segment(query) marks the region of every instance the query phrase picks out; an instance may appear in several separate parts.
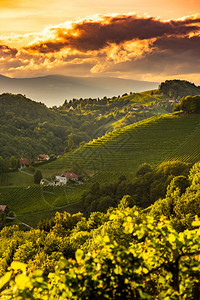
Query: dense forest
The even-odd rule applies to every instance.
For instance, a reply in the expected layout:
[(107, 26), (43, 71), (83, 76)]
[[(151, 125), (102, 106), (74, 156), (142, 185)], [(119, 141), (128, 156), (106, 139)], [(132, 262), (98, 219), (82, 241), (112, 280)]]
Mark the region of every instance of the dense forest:
[(179, 100), (183, 97), (185, 97), (189, 95), (193, 96), (198, 95), (200, 94), (200, 86), (197, 86), (193, 83), (183, 80), (166, 80), (166, 81), (160, 84), (159, 89), (160, 92), (168, 96), (169, 97), (178, 98)]

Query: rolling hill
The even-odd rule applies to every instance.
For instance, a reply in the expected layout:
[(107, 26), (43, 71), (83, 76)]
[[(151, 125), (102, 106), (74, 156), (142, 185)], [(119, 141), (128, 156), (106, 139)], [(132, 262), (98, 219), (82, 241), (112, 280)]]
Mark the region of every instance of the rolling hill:
[[(15, 95), (9, 93), (5, 93), (0, 96), (0, 155), (4, 157), (9, 157), (13, 155), (17, 157), (27, 157), (30, 159), (36, 158), (41, 153), (56, 154), (63, 151), (67, 146), (68, 135), (73, 133), (74, 144), (77, 146), (82, 142), (87, 142), (105, 134), (107, 131), (111, 131), (116, 127), (122, 127), (154, 115), (167, 112), (164, 107), (160, 107), (164, 96), (155, 92), (151, 95), (152, 91), (139, 93), (127, 94), (122, 97), (104, 98), (98, 101), (97, 99), (86, 99), (78, 100), (65, 104), (61, 107), (48, 108), (44, 104), (33, 101), (20, 94)], [(140, 107), (137, 112), (132, 110), (135, 105)], [(146, 111), (142, 106), (145, 105)]]
[(108, 97), (117, 96), (130, 91), (135, 92), (139, 92), (154, 89), (158, 87), (158, 82), (151, 82), (132, 80), (128, 79), (105, 77), (77, 77), (56, 75), (52, 75), (40, 77), (30, 78), (11, 78), (0, 75), (0, 93), (20, 93), (34, 100), (39, 101), (44, 103), (48, 106), (61, 105), (65, 100), (65, 99), (69, 100), (73, 98), (85, 98), (90, 97), (94, 98), (107, 96)]
[(77, 203), (76, 208), (78, 210), (82, 208), (78, 205), (82, 192), (95, 182), (105, 183), (114, 181), (122, 174), (131, 179), (134, 175), (139, 165), (145, 162), (150, 164), (155, 167), (165, 160), (179, 159), (176, 155), (181, 149), (182, 153), (186, 152), (191, 154), (187, 162), (194, 162), (200, 159), (200, 151), (199, 143), (195, 144), (200, 128), (200, 115), (187, 115), (169, 114), (158, 117), (153, 117), (111, 132), (100, 138), (94, 140), (63, 156), (55, 161), (40, 167), (44, 178), (48, 178), (53, 180), (54, 176), (60, 174), (66, 170), (71, 170), (75, 171), (80, 175), (91, 175), (90, 179), (84, 185), (75, 185), (63, 187), (52, 187), (30, 186), (29, 188), (23, 187), (2, 187), (0, 190), (0, 202), (5, 203), (15, 212), (20, 220), (25, 221), (29, 224), (36, 224), (40, 219), (53, 215), (56, 210), (73, 210), (72, 203)]
[[(151, 118), (125, 127), (107, 134), (84, 145), (73, 152), (67, 154), (60, 158), (56, 161), (42, 167), (43, 173), (48, 176), (57, 172), (67, 170), (65, 169), (75, 170), (80, 173), (98, 174), (98, 178), (105, 182), (109, 180), (111, 181), (122, 173), (129, 177), (133, 175), (140, 164), (145, 162), (150, 164), (156, 166), (166, 159), (175, 158), (175, 154), (178, 149), (184, 149), (184, 145), (193, 144), (190, 140), (194, 137), (195, 140), (200, 127), (200, 119), (199, 115), (187, 115), (169, 114), (163, 116)], [(186, 160), (189, 162), (195, 162), (200, 156), (191, 156), (191, 160)], [(190, 146), (191, 153), (193, 148)]]

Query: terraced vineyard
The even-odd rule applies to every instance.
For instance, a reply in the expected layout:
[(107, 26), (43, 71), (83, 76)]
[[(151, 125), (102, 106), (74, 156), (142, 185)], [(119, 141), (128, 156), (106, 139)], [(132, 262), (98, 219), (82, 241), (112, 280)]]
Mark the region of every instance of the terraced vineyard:
[(200, 126), (198, 126), (187, 140), (179, 147), (176, 150), (171, 156), (166, 159), (166, 160), (171, 161), (177, 160), (185, 162), (196, 163), (194, 162), (200, 161)]
[(26, 222), (30, 225), (35, 226), (39, 220), (45, 216), (49, 217), (57, 211), (68, 210), (70, 211), (70, 207), (79, 200), (80, 193), (82, 192), (81, 187), (77, 190), (77, 186), (35, 186), (23, 187), (0, 187), (0, 203), (6, 204), (10, 210), (15, 212), (17, 219), (21, 221)]
[(42, 166), (40, 168), (44, 177), (50, 177), (55, 175), (59, 175), (62, 171), (69, 170), (75, 171), (79, 174), (88, 174), (92, 177), (83, 185), (74, 185), (63, 187), (46, 186), (14, 187), (0, 187), (0, 203), (8, 205), (9, 209), (16, 213), (18, 219), (31, 225), (36, 225), (40, 219), (53, 215), (57, 210), (61, 211), (66, 210), (74, 212), (72, 204), (77, 203), (76, 210), (80, 209), (78, 202), (83, 191), (90, 185), (95, 182), (104, 182), (113, 181), (123, 174), (129, 178), (133, 177), (135, 172), (139, 165), (145, 162), (150, 164), (154, 167), (165, 160), (179, 160), (193, 162), (200, 159), (199, 151), (200, 147), (199, 135), (200, 131), (200, 117), (197, 115), (182, 116), (169, 114), (159, 117), (153, 117), (147, 120), (136, 123), (115, 131), (84, 145), (80, 148), (63, 156), (56, 161)]
[(96, 178), (101, 181), (113, 180), (114, 178), (123, 173), (129, 177), (133, 175), (139, 165), (145, 162), (155, 166), (162, 162), (166, 158), (171, 157), (176, 150), (183, 148), (187, 145), (187, 141), (195, 135), (198, 136), (195, 132), (199, 130), (200, 122), (200, 117), (197, 115), (182, 116), (169, 114), (159, 117), (154, 117), (128, 126), (110, 133), (89, 143), (86, 144), (72, 153), (66, 155), (56, 161), (44, 166), (42, 171), (44, 174), (55, 173), (62, 170), (78, 170), (96, 174)]

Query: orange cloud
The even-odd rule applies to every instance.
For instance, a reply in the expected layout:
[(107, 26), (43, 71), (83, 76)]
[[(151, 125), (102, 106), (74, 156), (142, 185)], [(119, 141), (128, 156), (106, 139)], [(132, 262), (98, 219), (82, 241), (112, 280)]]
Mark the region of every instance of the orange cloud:
[(110, 44), (120, 44), (125, 42), (139, 39), (140, 40), (156, 38), (163, 36), (185, 35), (199, 31), (200, 18), (187, 18), (183, 20), (172, 20), (165, 22), (151, 17), (147, 18), (127, 15), (121, 15), (114, 17), (104, 17), (103, 20), (97, 21), (89, 20), (85, 20), (79, 23), (72, 24), (72, 28), (68, 30), (64, 28), (52, 28), (51, 31), (55, 34), (54, 39), (45, 40), (31, 45), (25, 49), (29, 51), (41, 53), (50, 53), (57, 52), (65, 48), (69, 48), (84, 52), (87, 51), (93, 51), (102, 49), (106, 47)]
[(165, 74), (173, 75), (179, 72), (188, 74), (193, 72), (197, 73), (197, 62), (200, 63), (199, 53), (200, 43), (200, 16), (191, 16), (176, 20), (163, 21), (152, 17), (141, 17), (134, 15), (129, 14), (125, 15), (117, 15), (96, 17), (75, 22), (68, 22), (45, 28), (43, 32), (24, 35), (24, 46), (10, 46), (16, 44), (23, 44), (23, 36), (12, 37), (6, 46), (6, 38), (2, 40), (2, 44), (0, 47), (0, 63), (0, 73), (13, 76), (23, 76), (28, 73), (34, 75), (53, 73), (77, 75), (83, 74), (84, 75), (102, 73), (114, 76), (121, 76), (129, 77), (146, 75), (148, 78), (150, 69), (152, 75)]

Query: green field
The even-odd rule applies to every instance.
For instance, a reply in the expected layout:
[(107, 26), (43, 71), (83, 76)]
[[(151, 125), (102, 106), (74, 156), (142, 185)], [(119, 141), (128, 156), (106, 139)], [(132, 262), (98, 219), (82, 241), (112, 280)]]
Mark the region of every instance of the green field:
[(20, 173), (19, 171), (17, 172), (12, 172), (8, 173), (7, 180), (7, 185), (10, 186), (8, 185), (17, 186), (24, 186), (26, 187), (30, 185), (33, 185), (33, 176), (27, 176), (26, 174)]

